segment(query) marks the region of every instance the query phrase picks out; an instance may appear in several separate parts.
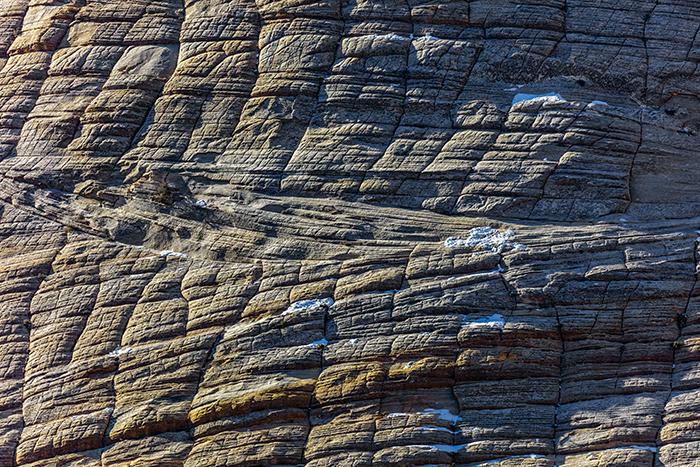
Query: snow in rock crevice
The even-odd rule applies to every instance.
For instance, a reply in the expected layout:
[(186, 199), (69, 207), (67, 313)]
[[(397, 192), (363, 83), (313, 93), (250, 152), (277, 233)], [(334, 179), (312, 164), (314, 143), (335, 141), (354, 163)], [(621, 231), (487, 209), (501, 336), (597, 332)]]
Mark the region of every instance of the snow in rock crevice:
[[(516, 93), (512, 100), (511, 106), (515, 106), (518, 104), (528, 102), (538, 102), (548, 104), (563, 104), (569, 102), (569, 101), (556, 92), (549, 92), (547, 93)], [(608, 102), (600, 100), (594, 100), (586, 105), (587, 108), (592, 109), (607, 107), (610, 106)], [(507, 88), (506, 91), (517, 92), (522, 85), (516, 88)]]
[[(562, 104), (570, 102), (558, 92), (555, 91), (543, 92), (532, 91), (528, 92), (520, 92), (522, 88), (526, 86), (526, 84), (516, 84), (512, 86), (504, 89), (504, 91), (515, 93), (512, 99), (511, 107), (515, 106), (518, 104), (529, 102), (538, 102), (544, 104)], [(599, 110), (611, 106), (608, 102), (599, 99), (595, 99), (586, 104), (586, 109)], [(575, 100), (572, 102), (586, 102), (581, 100)]]
[[(403, 417), (408, 417), (414, 415), (423, 415), (421, 416), (429, 415), (434, 416), (436, 419), (447, 422), (454, 426), (463, 419), (458, 415), (454, 414), (446, 409), (426, 408), (420, 411), (411, 413), (401, 412), (395, 412), (386, 414), (386, 417), (390, 418)], [(452, 432), (453, 430), (446, 429)]]
[(317, 299), (303, 300), (292, 303), (281, 315), (286, 315), (295, 313), (303, 311), (312, 310), (322, 307), (329, 307), (334, 304), (334, 300), (329, 297), (321, 299)]
[(160, 252), (160, 256), (163, 257), (167, 257), (186, 258), (187, 254), (170, 250), (163, 250), (161, 251)]
[(499, 266), (494, 269), (486, 271), (478, 272), (469, 274), (470, 277), (480, 277), (489, 276), (495, 274), (500, 274), (506, 271), (503, 267), (499, 265)]
[(124, 348), (117, 346), (113, 351), (108, 354), (108, 356), (113, 357), (118, 357), (125, 354), (132, 352), (132, 349), (128, 347), (124, 347)]
[(452, 423), (450, 424), (455, 424), (463, 419), (459, 416), (452, 413), (446, 409), (442, 409), (426, 408), (422, 413), (437, 415), (440, 420), (446, 421)]
[(411, 37), (416, 41), (436, 41), (441, 39), (430, 34), (427, 34), (423, 36), (418, 36), (414, 37), (412, 34)]
[(419, 426), (418, 428), (423, 429), (421, 430), (429, 431), (442, 432), (452, 434), (457, 434), (461, 431), (457, 430), (453, 430), (445, 427), (433, 426)]
[(553, 92), (548, 93), (538, 94), (523, 93), (519, 93), (514, 96), (512, 102), (512, 106), (525, 102), (539, 102), (553, 104), (559, 104), (569, 102), (560, 95), (560, 94)]
[(468, 328), (477, 329), (490, 328), (488, 329), (494, 328), (502, 330), (505, 326), (506, 322), (504, 317), (499, 314), (493, 314), (489, 316), (476, 319), (470, 319), (470, 317), (465, 316), (463, 319), (463, 324)]
[(389, 34), (379, 35), (371, 35), (371, 37), (381, 39), (386, 39), (392, 41), (406, 41), (411, 39), (411, 38), (407, 36), (403, 36), (395, 33), (387, 33)]
[(410, 35), (404, 35), (393, 33), (381, 34), (383, 35), (375, 34), (368, 34), (360, 37), (375, 39), (383, 39), (396, 42), (413, 41), (433, 41), (444, 40), (440, 38), (430, 34), (420, 35), (408, 34)]
[(451, 237), (444, 241), (444, 246), (451, 249), (467, 248), (468, 249), (489, 251), (496, 253), (501, 253), (506, 250), (514, 250), (525, 249), (524, 245), (510, 241), (514, 235), (513, 231), (509, 229), (504, 231), (499, 230), (489, 227), (478, 227), (470, 230), (466, 237)]

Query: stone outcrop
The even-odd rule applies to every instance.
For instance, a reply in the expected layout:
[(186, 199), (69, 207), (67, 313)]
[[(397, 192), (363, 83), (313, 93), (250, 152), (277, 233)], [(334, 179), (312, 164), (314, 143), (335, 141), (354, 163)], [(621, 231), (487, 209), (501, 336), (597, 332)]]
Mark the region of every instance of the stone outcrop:
[(700, 291), (697, 284), (700, 217), (700, 4), (691, 0), (0, 0), (0, 466), (429, 466), (700, 466)]

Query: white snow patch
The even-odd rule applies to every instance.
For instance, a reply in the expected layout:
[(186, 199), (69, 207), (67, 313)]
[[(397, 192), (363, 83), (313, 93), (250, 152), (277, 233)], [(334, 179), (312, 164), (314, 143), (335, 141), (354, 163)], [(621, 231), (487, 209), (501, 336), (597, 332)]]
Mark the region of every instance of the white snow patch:
[(433, 41), (440, 40), (440, 38), (433, 36), (430, 34), (425, 34), (427, 35), (415, 37), (415, 41)]
[[(437, 415), (437, 419), (448, 422), (452, 425), (454, 425), (463, 419), (458, 415), (452, 414), (448, 409), (440, 409), (426, 408), (424, 410), (412, 413), (396, 412), (386, 414), (386, 418), (407, 417), (414, 415)], [(421, 428), (433, 428), (440, 429), (440, 431), (446, 430), (452, 433), (454, 432), (446, 428), (438, 427), (425, 426)]]
[(350, 345), (354, 345), (353, 346), (357, 344), (357, 340), (356, 338), (352, 338), (347, 341)]
[(490, 275), (495, 274), (499, 274), (505, 272), (505, 269), (501, 266), (499, 264), (499, 266), (492, 270), (481, 272), (473, 273), (469, 274), (471, 278), (472, 277), (481, 277)]
[(170, 250), (164, 250), (160, 251), (160, 256), (163, 257), (169, 257), (186, 258), (187, 256), (185, 253), (177, 252)]
[(466, 248), (477, 249), (500, 253), (507, 249), (522, 249), (527, 248), (523, 245), (515, 243), (510, 241), (514, 234), (510, 229), (503, 231), (497, 230), (490, 227), (478, 227), (470, 230), (466, 238), (456, 237), (451, 237), (444, 241), (444, 246), (451, 249), (462, 248)]
[(494, 314), (487, 317), (483, 317), (472, 321), (468, 321), (469, 317), (465, 317), (465, 321), (464, 324), (469, 328), (496, 328), (502, 330), (505, 326), (506, 322), (503, 316), (499, 314)]
[(455, 434), (456, 432), (455, 431), (448, 428), (443, 427), (431, 426), (421, 426), (417, 428), (419, 428), (427, 431), (431, 431), (444, 432), (451, 434)]
[(113, 357), (118, 357), (125, 354), (132, 352), (132, 349), (128, 347), (123, 348), (118, 346), (116, 349), (109, 353), (108, 356)]
[(208, 206), (207, 202), (204, 200), (198, 200), (194, 203), (196, 207), (203, 208), (207, 208)]
[[(393, 412), (386, 415), (387, 418), (405, 417), (409, 417), (412, 415), (437, 415), (437, 419), (450, 423), (451, 425), (455, 425), (463, 418), (458, 415), (456, 415), (446, 409), (433, 409), (429, 408), (418, 412), (409, 413), (405, 412)], [(453, 431), (447, 428), (437, 427), (431, 427), (437, 429), (449, 431), (450, 433), (454, 433)], [(432, 428), (430, 427), (422, 427), (425, 428)]]
[(399, 42), (408, 41), (434, 41), (441, 40), (441, 38), (428, 34), (417, 36), (410, 34), (406, 36), (394, 33), (388, 33), (383, 35), (375, 34), (368, 34), (361, 37), (366, 37), (374, 39), (383, 39), (391, 41)]
[(394, 33), (390, 33), (381, 35), (375, 34), (371, 34), (364, 37), (369, 37), (375, 39), (386, 39), (392, 41), (406, 41), (411, 39), (411, 37), (404, 36)]
[(512, 102), (513, 106), (522, 102), (539, 102), (556, 104), (559, 103), (565, 103), (567, 102), (559, 93), (549, 92), (551, 93), (539, 94), (519, 93), (514, 96)]
[(385, 416), (388, 418), (390, 418), (403, 417), (409, 416), (412, 414), (401, 412), (392, 412), (394, 413), (389, 413)]
[(447, 409), (442, 409), (426, 408), (422, 413), (438, 415), (439, 419), (455, 424), (462, 420), (460, 416), (453, 414)]
[(587, 107), (594, 107), (599, 106), (606, 107), (610, 105), (607, 102), (599, 100), (594, 100), (588, 104)]
[(327, 339), (323, 338), (318, 340), (317, 340), (307, 345), (307, 347), (314, 348), (322, 348), (328, 345), (328, 343)]
[(527, 246), (521, 243), (511, 243), (510, 245), (512, 250), (517, 251), (521, 251), (529, 249), (527, 247)]
[(281, 315), (286, 315), (302, 311), (311, 310), (324, 306), (329, 307), (334, 304), (334, 300), (329, 297), (321, 299), (314, 299), (298, 301), (290, 305)]

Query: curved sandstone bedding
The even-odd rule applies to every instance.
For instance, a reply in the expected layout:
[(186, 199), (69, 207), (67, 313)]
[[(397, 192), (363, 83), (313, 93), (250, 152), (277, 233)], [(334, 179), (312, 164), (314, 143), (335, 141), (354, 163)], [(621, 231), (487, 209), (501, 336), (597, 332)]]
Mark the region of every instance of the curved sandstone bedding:
[(471, 466), (700, 466), (700, 290), (697, 283), (700, 218), (700, 3), (689, 0), (0, 0), (0, 466)]

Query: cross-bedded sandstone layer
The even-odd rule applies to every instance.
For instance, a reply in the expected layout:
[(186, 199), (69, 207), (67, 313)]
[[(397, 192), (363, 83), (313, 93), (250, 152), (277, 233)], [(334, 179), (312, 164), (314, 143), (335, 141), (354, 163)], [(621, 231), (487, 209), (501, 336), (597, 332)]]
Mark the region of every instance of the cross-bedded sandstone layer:
[(231, 466), (235, 465), (380, 466), (699, 466), (700, 462), (700, 291), (697, 284), (700, 217), (700, 3), (689, 0), (0, 0), (0, 466)]

